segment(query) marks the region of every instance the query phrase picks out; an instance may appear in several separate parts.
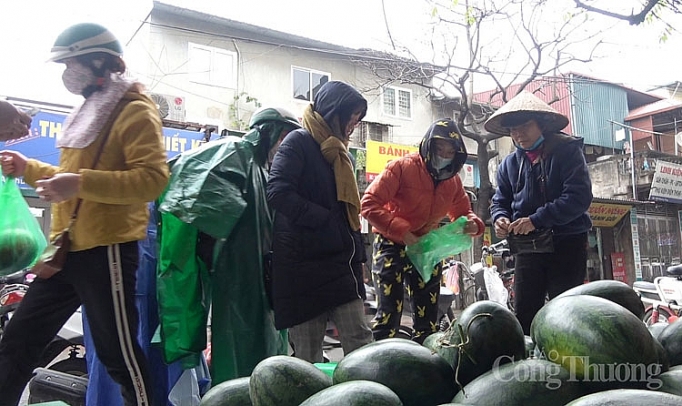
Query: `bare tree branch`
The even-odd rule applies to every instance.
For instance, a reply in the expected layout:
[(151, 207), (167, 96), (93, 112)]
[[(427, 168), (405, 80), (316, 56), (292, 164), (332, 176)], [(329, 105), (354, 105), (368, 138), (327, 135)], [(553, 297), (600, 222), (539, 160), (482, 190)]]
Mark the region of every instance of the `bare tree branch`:
[(390, 30), (386, 13), (385, 5), (384, 0), (382, 0), (382, 11), (386, 28), (387, 33), (391, 43), (393, 50), (397, 50)]
[(577, 7), (581, 8), (587, 11), (598, 13), (609, 17), (627, 21), (631, 25), (638, 25), (645, 21), (647, 16), (657, 4), (668, 4), (675, 8), (678, 1), (676, 0), (647, 0), (643, 5), (642, 10), (635, 14), (634, 12), (628, 15), (611, 12), (607, 10), (592, 6), (591, 6), (580, 0), (574, 0)]
[[(420, 63), (416, 51), (393, 42), (394, 38), (388, 33), (394, 49), (399, 49), (404, 58), (383, 54), (375, 58), (354, 57), (353, 62), (361, 65), (373, 72), (376, 80), (373, 91), (394, 83), (417, 85), (430, 91), (430, 95), (438, 95), (443, 111), (454, 112), (463, 136), (475, 141), (480, 183), (473, 209), (484, 220), (489, 218), (488, 206), (493, 190), (488, 165), (490, 160), (498, 156), (497, 141), (504, 136), (486, 132), (482, 125), (500, 105), (545, 76), (552, 75), (541, 88), (533, 85), (531, 91), (552, 91), (552, 101), (558, 100), (557, 83), (561, 81), (560, 70), (571, 64), (590, 61), (601, 42), (595, 37), (597, 33), (591, 35), (580, 29), (582, 22), (577, 18), (588, 18), (585, 11), (568, 14), (565, 19), (557, 19), (555, 9), (544, 0), (529, 2), (525, 0), (426, 0), (435, 10), (432, 20), (431, 36), (422, 41), (432, 58), (431, 63)], [(479, 94), (474, 93), (474, 81), (484, 81), (490, 84), (490, 91), (485, 99)], [(545, 13), (554, 19), (552, 26), (548, 24)], [(385, 22), (388, 31), (388, 20), (384, 11)], [(579, 45), (579, 51), (572, 49)]]

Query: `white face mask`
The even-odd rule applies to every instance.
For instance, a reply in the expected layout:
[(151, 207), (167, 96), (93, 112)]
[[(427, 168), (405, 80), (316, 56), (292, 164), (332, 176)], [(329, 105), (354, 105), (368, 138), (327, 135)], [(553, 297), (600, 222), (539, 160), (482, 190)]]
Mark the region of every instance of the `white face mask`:
[(432, 165), (435, 169), (440, 170), (446, 167), (452, 163), (453, 159), (451, 158), (444, 158), (437, 155), (434, 155), (432, 161)]
[(96, 82), (96, 77), (91, 69), (79, 63), (74, 63), (67, 67), (63, 73), (62, 78), (64, 85), (69, 92), (78, 95), (82, 95), (84, 89)]

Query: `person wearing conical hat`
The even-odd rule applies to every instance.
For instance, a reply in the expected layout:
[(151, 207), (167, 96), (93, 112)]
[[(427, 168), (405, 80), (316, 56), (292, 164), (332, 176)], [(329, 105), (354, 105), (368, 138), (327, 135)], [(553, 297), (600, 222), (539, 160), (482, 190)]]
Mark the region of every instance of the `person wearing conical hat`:
[(537, 312), (544, 304), (546, 295), (551, 299), (568, 289), (583, 283), (586, 275), (587, 247), (587, 234), (592, 225), (587, 211), (592, 200), (591, 182), (583, 152), (583, 139), (561, 132), (569, 123), (568, 118), (531, 93), (523, 90), (493, 114), (483, 126), (488, 132), (510, 136), (517, 150), (504, 159), (497, 172), (497, 188), (492, 199), (491, 214), (497, 238), (507, 238), (511, 243), (514, 236), (525, 235), (536, 235), (542, 231), (550, 230), (553, 241), (548, 244), (550, 252), (525, 252), (516, 254), (515, 283), (514, 289), (516, 313), (525, 333), (529, 334), (531, 321)]

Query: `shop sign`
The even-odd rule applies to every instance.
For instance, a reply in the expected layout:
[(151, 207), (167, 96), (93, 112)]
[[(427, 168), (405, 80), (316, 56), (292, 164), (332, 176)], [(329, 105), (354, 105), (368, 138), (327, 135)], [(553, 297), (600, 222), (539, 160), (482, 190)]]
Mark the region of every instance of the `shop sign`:
[(631, 206), (614, 204), (592, 202), (588, 210), (589, 215), (594, 227), (614, 227), (629, 211)]
[[(30, 133), (25, 137), (0, 143), (0, 149), (15, 150), (30, 158), (33, 158), (52, 165), (58, 165), (59, 159), (59, 150), (55, 146), (56, 139), (61, 133), (66, 114), (39, 112), (32, 120)], [(200, 132), (163, 127), (163, 142), (169, 159), (185, 151), (195, 148), (203, 143), (204, 134)], [(30, 187), (17, 177), (16, 182), (22, 189)]]
[[(367, 140), (366, 143), (366, 181), (371, 182), (380, 173), (383, 171), (388, 163), (411, 153), (419, 151), (419, 147), (396, 144)], [(474, 165), (465, 163), (459, 173), (464, 187), (475, 187)]]
[(675, 203), (682, 203), (682, 165), (680, 165), (660, 160), (656, 161), (656, 169), (653, 178), (649, 198), (653, 200)]
[(613, 279), (627, 283), (626, 269), (625, 260), (625, 254), (621, 252), (615, 252), (611, 254), (611, 261), (612, 267)]
[(386, 166), (387, 163), (404, 156), (419, 150), (420, 147), (387, 143), (369, 140), (366, 140), (366, 173), (367, 181), (371, 182)]

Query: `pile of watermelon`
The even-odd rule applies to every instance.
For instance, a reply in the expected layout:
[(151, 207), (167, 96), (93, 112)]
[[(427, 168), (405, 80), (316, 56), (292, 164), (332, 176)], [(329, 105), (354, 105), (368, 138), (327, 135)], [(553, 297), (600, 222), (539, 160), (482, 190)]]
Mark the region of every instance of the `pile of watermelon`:
[(387, 339), (366, 345), (345, 356), (329, 376), (312, 364), (292, 357), (278, 356), (267, 358), (257, 365), (251, 376), (221, 383), (210, 390), (202, 400), (201, 406), (234, 406), (241, 405), (268, 406), (365, 406), (525, 405), (564, 405), (577, 406), (600, 405), (682, 405), (682, 321), (649, 328), (640, 320), (645, 310), (636, 293), (625, 283), (614, 281), (596, 281), (572, 289), (547, 303), (533, 320), (530, 336), (525, 336), (515, 316), (505, 307), (490, 301), (477, 302), (465, 309), (447, 331), (433, 334), (422, 345), (403, 339)]

